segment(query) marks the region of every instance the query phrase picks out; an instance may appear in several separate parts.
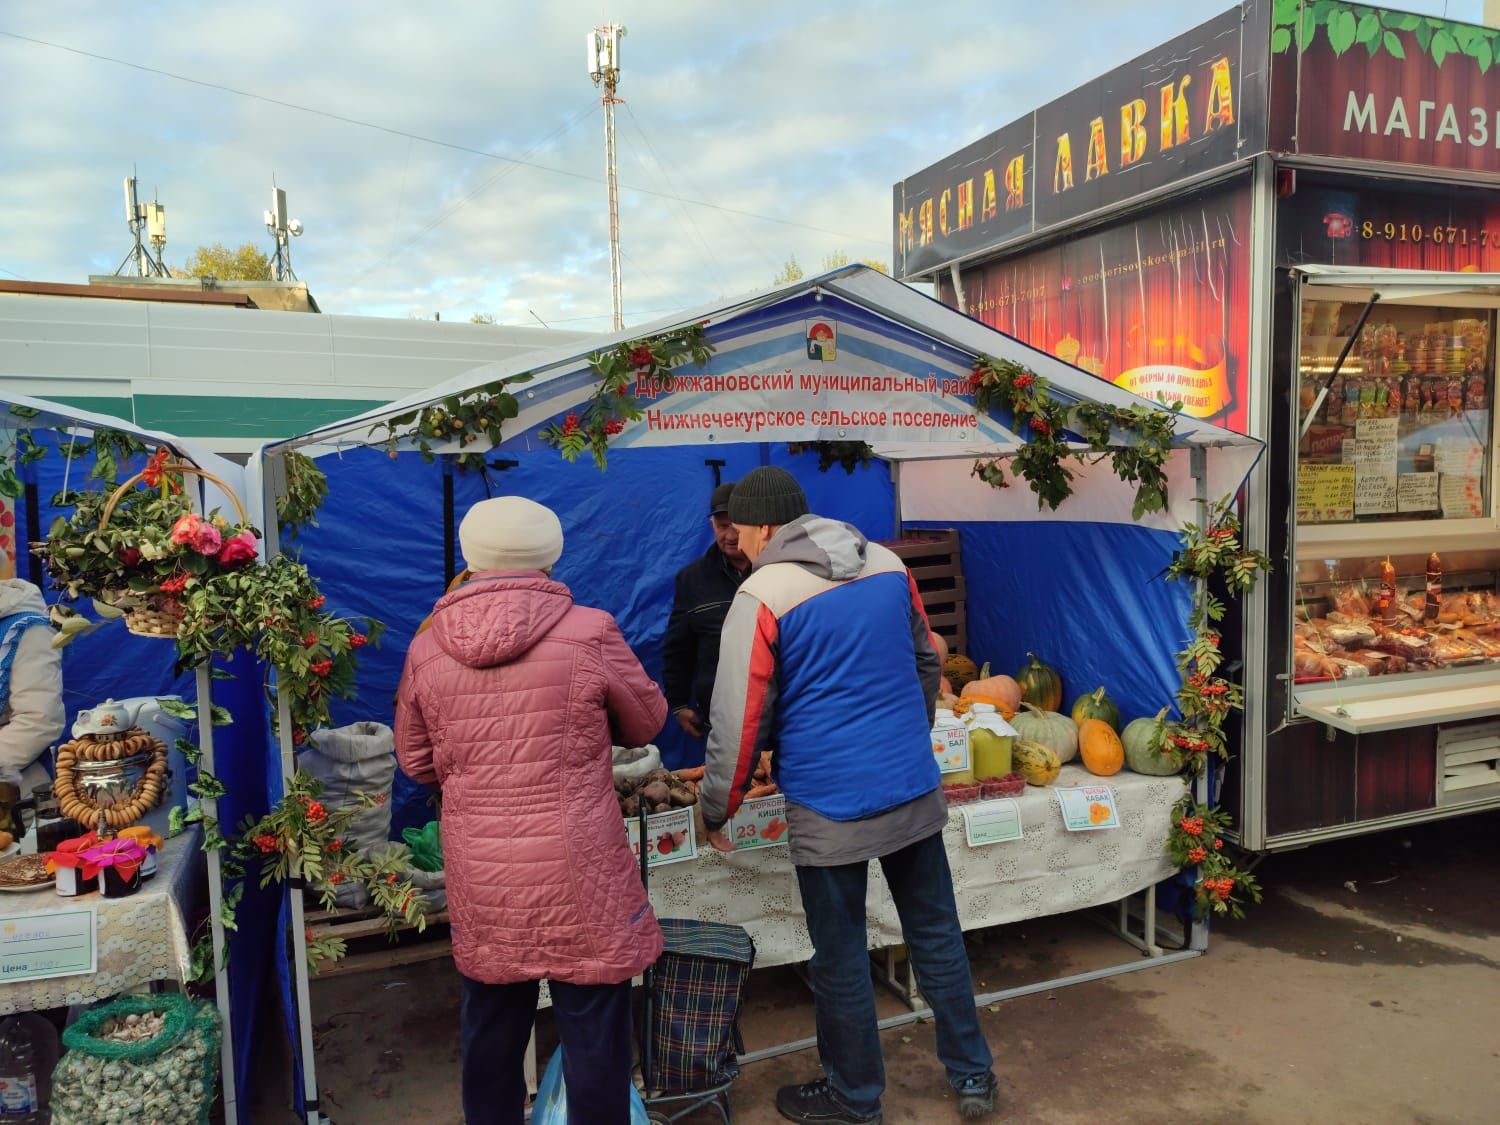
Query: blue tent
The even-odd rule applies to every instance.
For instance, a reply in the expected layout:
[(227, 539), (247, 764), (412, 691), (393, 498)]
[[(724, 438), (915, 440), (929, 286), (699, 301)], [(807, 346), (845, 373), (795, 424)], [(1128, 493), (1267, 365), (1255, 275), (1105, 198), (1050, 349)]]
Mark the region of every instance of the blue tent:
[[(1184, 415), (1176, 419), (1169, 509), (1139, 522), (1130, 520), (1132, 494), (1104, 465), (1077, 470), (1076, 494), (1055, 511), (1040, 511), (1024, 480), (997, 491), (970, 476), (973, 460), (1011, 455), (1024, 444), (1007, 415), (977, 416), (967, 382), (977, 355), (1012, 360), (1049, 379), (1053, 395), (1070, 404), (1140, 405), (1142, 399), (978, 323), (867, 267), (851, 266), (727, 304), (710, 306), (634, 330), (487, 366), (377, 410), (265, 448), (267, 491), (274, 490), (280, 456), (293, 449), (318, 457), (331, 489), (318, 523), (295, 543), (338, 612), (379, 617), (390, 627), (383, 647), (363, 661), (357, 699), (341, 704), (338, 720), (389, 719), (407, 642), (444, 588), (455, 517), (488, 494), (521, 494), (558, 511), (566, 546), (555, 572), (580, 602), (610, 611), (649, 672), (658, 678), (674, 573), (709, 546), (708, 498), (712, 488), (763, 464), (780, 464), (799, 476), (814, 512), (850, 522), (874, 539), (890, 538), (902, 526), (957, 528), (968, 590), (968, 646), (974, 658), (1014, 672), (1030, 649), (1044, 654), (1073, 685), (1106, 686), (1129, 718), (1170, 704), (1179, 683), (1173, 658), (1185, 638), (1189, 590), (1161, 580), (1183, 522), (1198, 519), (1196, 499), (1235, 493), (1259, 454), (1260, 443)], [(679, 367), (672, 390), (643, 385), (645, 415), (611, 441), (608, 469), (565, 461), (538, 434), (584, 406), (595, 389), (590, 354), (698, 323), (717, 350), (707, 365)], [(482, 475), (453, 468), (457, 444), (436, 444), (437, 465), (413, 454), (411, 441), (386, 441), (390, 420), (523, 373), (533, 378), (513, 389), (522, 407), (492, 456), (509, 464)], [(789, 452), (788, 442), (868, 442), (877, 456), (867, 466), (819, 472), (817, 456)], [(669, 723), (659, 742), (669, 765), (691, 764), (703, 754)], [(398, 800), (396, 827), (430, 819), (425, 795), (409, 785)]]

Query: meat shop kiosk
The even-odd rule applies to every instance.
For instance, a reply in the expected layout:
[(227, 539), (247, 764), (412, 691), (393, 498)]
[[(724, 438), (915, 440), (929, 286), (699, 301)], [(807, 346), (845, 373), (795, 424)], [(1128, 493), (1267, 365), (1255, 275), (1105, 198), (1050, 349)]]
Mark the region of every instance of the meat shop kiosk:
[(1271, 556), (1277, 569), (1247, 597), (1235, 644), (1248, 699), (1233, 763), (1218, 780), (1245, 847), (1266, 851), (1500, 806), (1500, 473), (1496, 457), (1496, 316), (1500, 301), (1500, 31), (1333, 0), (1249, 0), (992, 133), (894, 186), (896, 275), (935, 284), (940, 298), (980, 320), (1106, 379), (1267, 442), (1267, 451), (1242, 498), (1248, 541)]

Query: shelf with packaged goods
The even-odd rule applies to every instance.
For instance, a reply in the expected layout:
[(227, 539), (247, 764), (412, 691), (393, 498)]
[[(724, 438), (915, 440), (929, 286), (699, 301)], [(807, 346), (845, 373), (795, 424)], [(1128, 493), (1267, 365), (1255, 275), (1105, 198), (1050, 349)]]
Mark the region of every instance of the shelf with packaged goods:
[[(1361, 685), (1368, 681), (1415, 683), (1433, 673), (1492, 668), (1500, 674), (1500, 547), (1436, 552), (1391, 545), (1385, 553), (1348, 552), (1332, 558), (1302, 551), (1294, 569), (1291, 669), (1294, 695), (1319, 691), (1324, 684)], [(1393, 688), (1395, 694), (1441, 687)], [(1496, 711), (1500, 713), (1500, 687), (1496, 687)]]
[(1297, 551), (1366, 552), (1462, 549), (1500, 532), (1500, 463), (1495, 410), (1495, 319), (1492, 310), (1443, 305), (1376, 305), (1372, 313), (1363, 302), (1323, 294), (1302, 303), (1296, 403), (1295, 515)]

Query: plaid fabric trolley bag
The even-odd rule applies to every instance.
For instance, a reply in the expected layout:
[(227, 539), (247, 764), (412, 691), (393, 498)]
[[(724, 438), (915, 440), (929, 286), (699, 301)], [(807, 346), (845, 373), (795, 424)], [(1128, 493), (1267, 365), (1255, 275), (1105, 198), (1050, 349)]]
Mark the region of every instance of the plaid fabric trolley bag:
[[(675, 1122), (712, 1105), (727, 1125), (732, 1121), (728, 1093), (739, 1072), (736, 1056), (743, 1048), (738, 1022), (756, 952), (750, 935), (741, 926), (686, 919), (659, 919), (664, 938), (664, 953), (645, 975), (641, 1072), (645, 1089), (644, 1098), (653, 1120)], [(646, 857), (642, 848), (642, 877), (647, 880)]]

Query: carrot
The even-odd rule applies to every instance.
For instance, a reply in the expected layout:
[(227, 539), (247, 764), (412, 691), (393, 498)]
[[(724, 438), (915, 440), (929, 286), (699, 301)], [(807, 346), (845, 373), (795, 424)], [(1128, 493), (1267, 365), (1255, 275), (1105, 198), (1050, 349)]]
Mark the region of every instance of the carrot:
[(705, 775), (705, 766), (698, 766), (683, 769), (679, 769), (675, 772), (678, 779), (684, 781), (702, 781)]
[(766, 776), (770, 776), (771, 772), (771, 767), (772, 751), (761, 752), (758, 770)]
[(774, 795), (779, 791), (777, 786), (773, 783), (753, 786), (745, 795), (745, 799), (754, 799)]

